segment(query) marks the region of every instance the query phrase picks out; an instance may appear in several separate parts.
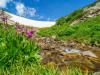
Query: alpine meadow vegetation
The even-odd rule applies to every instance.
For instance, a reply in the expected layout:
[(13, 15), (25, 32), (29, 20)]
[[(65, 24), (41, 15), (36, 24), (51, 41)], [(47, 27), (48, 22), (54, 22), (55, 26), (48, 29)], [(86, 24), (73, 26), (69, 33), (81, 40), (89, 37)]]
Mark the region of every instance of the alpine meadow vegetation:
[[(96, 64), (97, 70), (100, 65), (100, 63), (96, 63), (96, 61), (99, 62), (100, 56), (98, 49), (100, 49), (100, 15), (97, 15), (90, 18), (86, 18), (85, 20), (82, 20), (82, 18), (86, 13), (83, 9), (85, 8), (89, 8), (96, 5), (96, 3), (100, 1), (98, 1), (94, 3), (81, 9), (79, 9), (72, 13), (57, 20), (55, 25), (49, 28), (43, 28), (27, 27), (18, 23), (11, 25), (8, 22), (8, 18), (4, 16), (1, 18), (0, 25), (0, 75), (94, 75), (94, 68)], [(84, 55), (78, 54), (77, 53), (77, 52), (72, 54), (72, 58), (70, 53), (68, 55), (67, 51), (66, 54), (65, 54), (65, 50), (61, 51), (60, 49), (63, 49), (58, 47), (58, 42), (61, 45), (69, 44), (68, 42), (73, 40), (77, 41), (79, 45), (77, 46), (84, 45), (81, 47), (85, 48), (85, 46), (88, 46), (90, 50), (92, 48), (94, 49), (97, 48), (97, 50), (91, 50), (89, 51), (87, 48), (87, 53), (84, 51), (79, 50), (80, 52), (84, 52)], [(48, 60), (52, 60), (52, 58), (55, 60), (59, 58), (55, 55), (59, 52), (59, 56), (63, 58), (63, 56), (66, 57), (67, 60), (64, 59), (63, 62), (62, 61), (60, 62), (65, 64), (67, 65), (63, 67), (60, 67), (52, 61), (45, 64), (41, 63), (43, 52), (42, 55), (40, 54), (40, 50), (41, 52), (44, 50), (44, 54), (45, 52), (44, 56), (46, 56), (46, 51), (49, 58), (51, 55), (51, 59), (45, 59)], [(79, 62), (80, 62), (82, 66), (82, 61), (84, 61), (83, 64), (87, 64), (86, 65), (85, 69), (84, 67), (80, 67), (80, 64), (76, 62)], [(43, 44), (42, 46), (46, 48), (48, 49), (43, 49), (39, 45), (38, 46), (39, 42)], [(80, 22), (74, 23), (76, 24), (71, 25), (71, 23), (77, 21), (78, 21)], [(88, 53), (91, 52), (90, 55), (95, 56), (95, 57), (88, 56)], [(47, 46), (51, 46), (51, 44), (55, 45), (56, 46), (49, 47)], [(65, 63), (70, 63), (72, 62), (74, 62), (70, 65)], [(90, 71), (87, 67), (90, 66), (91, 70)], [(93, 52), (93, 51), (98, 54), (96, 56)], [(70, 48), (67, 48), (69, 52), (70, 52), (70, 50)], [(53, 58), (53, 54), (56, 58)], [(37, 39), (41, 40), (38, 42)], [(79, 21), (81, 18), (82, 21)], [(63, 48), (65, 47), (61, 46), (59, 47), (63, 47)], [(71, 50), (75, 50), (77, 49), (73, 49)], [(81, 60), (79, 59), (81, 56)], [(91, 67), (93, 66), (93, 70)], [(0, 14), (1, 16), (3, 13)], [(64, 54), (67, 56), (62, 55)], [(86, 57), (85, 54), (85, 52), (86, 53)], [(58, 59), (57, 63), (59, 61)], [(74, 63), (75, 61), (75, 64), (72, 64)]]
[[(19, 32), (18, 29), (18, 28), (16, 30), (16, 27), (18, 27), (18, 26), (10, 26), (5, 27), (1, 22), (0, 24), (0, 75), (88, 75), (88, 72), (83, 72), (77, 67), (73, 67), (75, 66), (67, 68), (66, 67), (66, 71), (63, 71), (56, 67), (56, 69), (52, 64), (48, 66), (47, 66), (40, 64), (40, 61), (41, 59), (38, 53), (40, 49), (37, 44), (33, 37), (31, 36), (34, 36), (34, 34), (29, 33), (29, 37), (30, 35), (31, 37), (32, 38), (28, 37), (27, 38), (27, 33), (23, 32), (23, 29), (26, 29), (22, 27), (24, 26), (19, 27)], [(21, 31), (20, 28), (23, 28)]]

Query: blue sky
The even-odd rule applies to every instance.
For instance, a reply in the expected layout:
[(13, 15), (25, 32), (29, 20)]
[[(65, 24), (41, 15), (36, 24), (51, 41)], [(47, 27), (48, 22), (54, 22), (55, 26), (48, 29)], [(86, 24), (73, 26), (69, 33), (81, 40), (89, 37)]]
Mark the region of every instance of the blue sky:
[(69, 14), (75, 10), (83, 7), (96, 1), (97, 0), (0, 0), (0, 8), (3, 8), (8, 11), (14, 14), (25, 17), (30, 19), (39, 20), (46, 20), (53, 21), (61, 17)]

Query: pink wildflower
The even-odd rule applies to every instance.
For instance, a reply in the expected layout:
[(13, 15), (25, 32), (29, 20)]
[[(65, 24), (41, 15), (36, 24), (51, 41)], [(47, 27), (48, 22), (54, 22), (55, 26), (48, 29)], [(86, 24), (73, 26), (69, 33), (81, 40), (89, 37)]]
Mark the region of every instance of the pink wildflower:
[(34, 31), (28, 31), (27, 30), (26, 35), (28, 38), (32, 38)]

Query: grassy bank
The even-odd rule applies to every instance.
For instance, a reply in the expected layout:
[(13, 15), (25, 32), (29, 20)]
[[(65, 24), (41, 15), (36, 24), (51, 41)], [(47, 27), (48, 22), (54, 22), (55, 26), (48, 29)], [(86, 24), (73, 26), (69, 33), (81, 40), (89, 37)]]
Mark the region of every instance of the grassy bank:
[[(40, 29), (40, 31), (38, 33), (39, 36), (44, 36), (42, 37), (47, 36), (51, 36), (49, 37), (54, 36), (59, 39), (69, 41), (70, 40), (74, 40), (72, 39), (79, 41), (77, 42), (84, 43), (89, 45), (93, 45), (100, 46), (100, 38), (99, 40), (100, 36), (100, 16), (96, 16), (98, 17), (91, 18), (87, 20), (72, 26), (71, 26), (67, 23), (62, 23), (62, 25), (60, 25), (58, 24), (50, 28), (46, 29), (47, 28), (43, 29)], [(60, 23), (64, 20), (59, 20), (62, 21), (57, 23)]]
[[(49, 66), (50, 67), (45, 67), (41, 65), (32, 64), (31, 66), (27, 66), (25, 67), (21, 65), (15, 65), (13, 66), (9, 69), (0, 69), (0, 75), (89, 75), (88, 71), (84, 73), (85, 72), (83, 72), (78, 68), (74, 67), (66, 68), (66, 70), (60, 70), (60, 69)], [(89, 74), (92, 75), (92, 73)]]
[(56, 67), (55, 69), (55, 67), (51, 65), (52, 66), (48, 65), (50, 66), (44, 66), (40, 64), (40, 56), (38, 54), (39, 50), (40, 50), (35, 41), (34, 38), (31, 38), (31, 39), (27, 37), (22, 33), (19, 33), (15, 28), (15, 26), (4, 26), (1, 22), (0, 24), (0, 75), (88, 75), (88, 71), (84, 73), (79, 68), (72, 66), (74, 67), (69, 67), (69, 68), (67, 67), (64, 71)]

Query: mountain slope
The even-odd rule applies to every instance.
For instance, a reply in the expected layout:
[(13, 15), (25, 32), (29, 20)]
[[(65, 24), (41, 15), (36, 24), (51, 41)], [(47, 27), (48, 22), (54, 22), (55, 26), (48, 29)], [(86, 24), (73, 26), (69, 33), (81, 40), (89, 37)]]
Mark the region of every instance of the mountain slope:
[[(38, 35), (47, 37), (47, 36), (51, 37), (55, 37), (55, 38), (68, 41), (75, 40), (78, 42), (90, 45), (93, 45), (100, 46), (100, 38), (99, 40), (100, 36), (100, 14), (99, 16), (100, 11), (97, 5), (99, 5), (100, 2), (97, 2), (95, 5), (90, 7), (89, 5), (89, 8), (87, 7), (81, 9), (76, 11), (69, 15), (61, 18), (57, 20), (56, 25), (48, 29), (40, 29), (40, 32), (38, 32)], [(93, 9), (92, 11), (93, 13), (92, 15), (90, 14), (88, 15), (93, 17), (88, 17), (82, 20), (80, 19), (82, 18), (88, 14), (89, 13), (91, 13), (91, 9)], [(86, 10), (88, 10), (88, 12), (84, 14), (81, 14), (84, 12), (83, 9)], [(79, 21), (75, 23), (74, 22), (76, 21)], [(96, 13), (93, 12), (97, 11)], [(73, 26), (72, 23), (74, 23), (74, 24)], [(93, 8), (98, 8), (96, 9)], [(68, 18), (69, 16), (69, 20)]]
[[(93, 4), (86, 7), (78, 10), (67, 16), (61, 18), (57, 20), (56, 25), (52, 26), (52, 27), (47, 29), (47, 28), (40, 29), (40, 30), (37, 34), (40, 36), (38, 42), (38, 43), (42, 50), (40, 53), (43, 58), (42, 63), (47, 64), (45, 63), (54, 62), (58, 65), (61, 66), (65, 66), (67, 63), (67, 65), (71, 63), (71, 65), (76, 65), (80, 66), (81, 65), (90, 69), (94, 69), (96, 71), (100, 71), (100, 38), (100, 11), (98, 7), (98, 3), (100, 2), (95, 2), (97, 3), (93, 3)], [(82, 52), (86, 51), (85, 53), (85, 58), (82, 57), (82, 60), (80, 56), (77, 56), (77, 52), (73, 52), (76, 51), (80, 51), (78, 50), (84, 51)], [(89, 55), (96, 55), (97, 57), (98, 58), (93, 57), (93, 58)], [(61, 51), (64, 50), (64, 52)], [(66, 50), (67, 47), (67, 52)], [(76, 24), (75, 22), (76, 20)], [(94, 9), (95, 8), (97, 9)], [(89, 57), (91, 58), (88, 58)]]
[[(96, 1), (96, 2), (85, 7), (81, 9), (79, 9), (68, 15), (69, 16), (61, 17), (61, 18), (57, 20), (56, 24), (59, 25), (64, 24), (65, 23), (69, 23), (67, 24), (73, 25), (80, 22), (85, 20), (89, 18), (96, 17), (94, 16), (100, 15), (100, 1)], [(60, 23), (61, 23), (62, 24), (60, 24)]]

